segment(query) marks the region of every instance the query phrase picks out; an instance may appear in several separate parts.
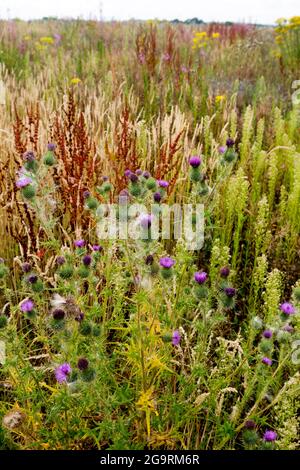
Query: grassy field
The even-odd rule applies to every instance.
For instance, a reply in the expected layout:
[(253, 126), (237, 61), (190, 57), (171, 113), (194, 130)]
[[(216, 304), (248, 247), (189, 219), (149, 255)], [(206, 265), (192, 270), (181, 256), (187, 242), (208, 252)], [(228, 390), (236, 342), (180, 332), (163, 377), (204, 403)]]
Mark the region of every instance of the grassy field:
[[(242, 24), (176, 25), (165, 22), (110, 22), (49, 20), (30, 22), (0, 20), (0, 449), (300, 449), (299, 431), (300, 351), (300, 94), (300, 16), (287, 20), (280, 20), (275, 28)], [(147, 213), (132, 215), (130, 219), (149, 233), (153, 220), (149, 215), (154, 206), (156, 217), (166, 205), (204, 204), (204, 247), (190, 250), (181, 239), (110, 239), (100, 235), (110, 207), (121, 196), (125, 202), (145, 205)]]

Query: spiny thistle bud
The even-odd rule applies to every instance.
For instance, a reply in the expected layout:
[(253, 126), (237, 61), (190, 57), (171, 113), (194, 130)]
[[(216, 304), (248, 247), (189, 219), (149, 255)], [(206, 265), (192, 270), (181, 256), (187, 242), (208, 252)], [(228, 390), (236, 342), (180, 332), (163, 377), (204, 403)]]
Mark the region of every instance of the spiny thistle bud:
[(7, 324), (7, 320), (6, 316), (2, 314), (1, 316), (0, 314), (0, 329), (5, 328)]
[(99, 337), (101, 334), (101, 327), (99, 326), (94, 326), (92, 330), (92, 335), (95, 337)]
[(36, 192), (35, 188), (31, 185), (27, 185), (21, 189), (21, 192), (24, 198), (30, 200), (34, 198), (36, 194)]
[(37, 282), (38, 278), (39, 277), (35, 274), (30, 274), (27, 278), (27, 282), (31, 284), (33, 284)]
[(44, 290), (44, 286), (42, 281), (39, 279), (37, 279), (31, 286), (32, 291), (36, 292), (34, 293), (39, 293), (43, 291)]
[(81, 266), (80, 266), (77, 272), (79, 276), (83, 279), (84, 279), (88, 278), (90, 274), (90, 271), (88, 267), (89, 266), (83, 265)]
[(298, 286), (294, 288), (293, 293), (294, 296), (296, 301), (299, 302), (300, 302), (300, 285), (298, 288)]
[(89, 367), (88, 368), (82, 371), (82, 376), (81, 376), (83, 381), (87, 382), (91, 382), (95, 378), (96, 374), (95, 370), (93, 368)]
[(0, 279), (2, 279), (7, 275), (9, 270), (7, 270), (9, 269), (5, 266), (4, 261), (1, 257), (0, 259)]
[(98, 205), (98, 201), (97, 199), (92, 197), (88, 197), (86, 200), (86, 205), (88, 209), (93, 210), (97, 209)]
[(31, 171), (34, 172), (36, 171), (38, 166), (37, 161), (36, 161), (34, 152), (30, 151), (28, 151), (24, 153), (23, 157), (25, 162), (24, 166), (27, 171)]
[(194, 291), (195, 295), (198, 300), (204, 299), (208, 297), (208, 290), (206, 286), (200, 284), (194, 287)]
[(161, 201), (162, 197), (161, 193), (159, 192), (155, 192), (153, 195), (154, 200), (157, 204), (158, 203)]
[(160, 265), (162, 269), (161, 270), (161, 274), (164, 279), (168, 279), (172, 277), (173, 275), (172, 269), (171, 269), (175, 263), (175, 262), (172, 258), (168, 257), (162, 257), (159, 262)]
[(73, 265), (67, 264), (61, 267), (58, 273), (61, 278), (66, 280), (71, 278), (73, 276), (74, 270), (72, 266)]
[(92, 332), (92, 326), (90, 322), (86, 321), (82, 321), (80, 324), (79, 332), (84, 336), (89, 336)]
[(131, 173), (129, 177), (129, 178), (131, 182), (132, 183), (134, 184), (138, 182), (138, 176), (136, 174), (132, 173)]
[(259, 348), (262, 353), (266, 354), (271, 352), (273, 348), (272, 342), (269, 341), (265, 339), (266, 340), (262, 340), (259, 345)]
[(44, 156), (43, 161), (43, 163), (47, 166), (52, 166), (56, 164), (56, 160), (54, 155), (53, 152), (53, 151), (48, 150)]
[(146, 186), (149, 190), (153, 190), (156, 189), (157, 184), (155, 179), (153, 177), (149, 177), (151, 178), (147, 179)]
[(252, 327), (257, 330), (261, 330), (263, 326), (263, 322), (261, 318), (257, 316), (256, 316), (252, 318), (251, 323)]

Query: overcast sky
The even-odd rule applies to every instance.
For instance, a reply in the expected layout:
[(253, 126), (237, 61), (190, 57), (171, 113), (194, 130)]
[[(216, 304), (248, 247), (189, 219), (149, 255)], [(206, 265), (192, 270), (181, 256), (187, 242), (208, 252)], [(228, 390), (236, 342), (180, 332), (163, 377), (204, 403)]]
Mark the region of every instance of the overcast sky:
[(105, 20), (115, 19), (120, 20), (133, 18), (140, 19), (172, 19), (176, 18), (184, 20), (188, 18), (197, 17), (206, 21), (245, 21), (272, 24), (278, 17), (288, 17), (300, 15), (300, 0), (101, 0), (0, 0), (0, 18), (8, 18), (18, 17), (24, 19), (39, 18), (45, 16), (72, 17), (99, 18), (101, 9)]

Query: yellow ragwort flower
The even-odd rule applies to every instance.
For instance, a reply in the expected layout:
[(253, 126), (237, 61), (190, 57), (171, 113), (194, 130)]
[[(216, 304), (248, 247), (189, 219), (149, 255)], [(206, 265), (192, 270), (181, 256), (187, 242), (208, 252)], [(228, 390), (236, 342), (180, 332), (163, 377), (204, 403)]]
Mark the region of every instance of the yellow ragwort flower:
[(71, 79), (70, 84), (75, 85), (80, 83), (81, 81), (81, 79), (77, 77), (75, 77)]

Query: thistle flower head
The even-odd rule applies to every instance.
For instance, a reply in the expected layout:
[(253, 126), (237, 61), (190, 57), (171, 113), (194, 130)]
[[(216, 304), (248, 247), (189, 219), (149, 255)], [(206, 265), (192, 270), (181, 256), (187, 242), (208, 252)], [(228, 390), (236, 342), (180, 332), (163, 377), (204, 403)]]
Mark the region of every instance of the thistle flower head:
[(92, 257), (89, 255), (85, 255), (82, 260), (82, 261), (85, 266), (90, 266), (90, 265), (92, 261)]
[(220, 270), (220, 275), (222, 278), (226, 278), (228, 277), (230, 273), (230, 269), (227, 267), (222, 267)]
[(284, 302), (284, 303), (280, 305), (280, 310), (286, 315), (291, 315), (295, 314), (295, 310), (294, 306), (290, 303), (288, 302)]
[(136, 175), (141, 176), (143, 173), (144, 172), (140, 169), (138, 169), (135, 171)]
[(35, 274), (30, 274), (27, 278), (27, 282), (31, 284), (35, 284), (37, 281), (38, 280), (38, 276)]
[(132, 173), (131, 170), (127, 169), (126, 169), (124, 173), (125, 177), (129, 178), (130, 177)]
[(273, 334), (272, 330), (268, 329), (263, 332), (263, 337), (267, 339), (268, 339), (272, 338)]
[(62, 266), (66, 261), (64, 256), (58, 256), (56, 259), (56, 263), (58, 266)]
[(74, 241), (74, 243), (75, 247), (79, 248), (83, 248), (84, 247), (86, 243), (85, 240), (81, 239)]
[(235, 143), (233, 139), (229, 138), (226, 140), (226, 146), (230, 148), (234, 146)]
[(226, 147), (224, 146), (220, 146), (218, 150), (219, 154), (224, 154), (226, 151)]
[(175, 330), (172, 335), (172, 344), (175, 346), (179, 345), (181, 338), (180, 332), (177, 330)]
[(64, 310), (60, 309), (55, 309), (52, 314), (53, 318), (56, 320), (60, 320), (64, 319), (65, 315), (65, 314)]
[(22, 270), (25, 274), (26, 273), (30, 272), (31, 268), (31, 267), (30, 263), (26, 262), (22, 264)]
[(47, 148), (48, 150), (53, 152), (55, 150), (56, 146), (54, 143), (48, 143)]
[(198, 156), (192, 156), (189, 160), (189, 164), (194, 168), (198, 168), (202, 162), (201, 158)]
[(266, 442), (272, 442), (276, 440), (277, 438), (277, 434), (276, 432), (271, 430), (267, 430), (264, 434), (263, 439)]
[(80, 358), (78, 361), (77, 366), (79, 370), (83, 371), (87, 369), (89, 365), (89, 361), (85, 358)]
[(90, 191), (86, 190), (83, 192), (83, 197), (84, 199), (88, 199), (91, 195)]
[(224, 290), (225, 295), (230, 298), (235, 297), (236, 293), (236, 289), (231, 287), (225, 287)]
[(153, 255), (149, 254), (149, 256), (148, 254), (145, 260), (145, 264), (148, 265), (152, 265), (154, 260), (154, 259)]
[(136, 174), (132, 173), (131, 173), (129, 177), (129, 178), (132, 183), (136, 183), (138, 180), (138, 176)]
[(24, 300), (23, 300), (20, 306), (21, 311), (25, 313), (26, 312), (30, 312), (34, 309), (35, 305), (33, 301), (30, 299), (26, 299)]
[(26, 176), (21, 176), (16, 182), (16, 187), (20, 189), (25, 187), (29, 185), (33, 182), (31, 178)]
[(143, 172), (143, 176), (145, 179), (149, 179), (150, 175), (151, 174), (147, 171), (145, 171)]
[(292, 333), (294, 332), (294, 329), (292, 325), (287, 324), (287, 325), (284, 326), (283, 329), (285, 332)]
[(161, 192), (155, 192), (153, 195), (154, 200), (157, 204), (158, 203), (161, 201), (162, 197), (163, 196), (159, 193)]
[(55, 374), (56, 380), (60, 383), (66, 382), (68, 377), (72, 370), (70, 364), (68, 363), (64, 363), (56, 368), (55, 370)]
[(103, 250), (103, 247), (99, 245), (94, 245), (93, 244), (92, 249), (94, 252), (99, 252)]
[(175, 264), (175, 260), (169, 257), (162, 257), (159, 262), (161, 267), (166, 268), (164, 269), (169, 269)]
[(243, 426), (247, 429), (252, 430), (256, 428), (256, 423), (252, 420), (248, 420), (245, 422), (245, 426)]
[(168, 182), (164, 180), (158, 180), (157, 182), (159, 187), (164, 189), (168, 187), (169, 186), (169, 182)]
[(194, 275), (194, 280), (199, 284), (204, 284), (207, 279), (207, 275), (208, 276), (206, 272), (202, 271), (203, 272), (196, 272)]
[(23, 155), (23, 159), (27, 162), (33, 162), (35, 159), (35, 155), (33, 151), (26, 151)]
[(262, 359), (262, 363), (268, 366), (271, 366), (272, 365), (272, 361), (271, 359), (267, 357), (263, 357)]

